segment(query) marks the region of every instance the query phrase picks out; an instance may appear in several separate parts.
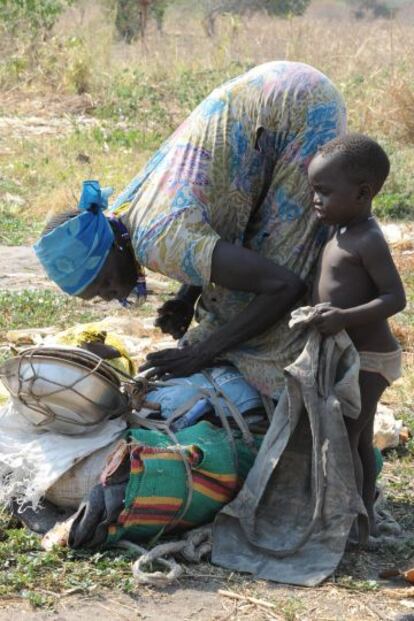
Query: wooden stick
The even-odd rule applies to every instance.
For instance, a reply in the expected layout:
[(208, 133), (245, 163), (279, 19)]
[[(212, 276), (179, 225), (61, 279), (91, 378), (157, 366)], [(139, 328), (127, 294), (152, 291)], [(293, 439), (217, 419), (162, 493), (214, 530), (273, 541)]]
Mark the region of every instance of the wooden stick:
[(401, 588), (389, 589), (382, 591), (382, 594), (386, 596), (387, 597), (394, 599), (402, 599), (413, 598), (414, 596), (414, 587), (408, 587), (404, 588)]
[(277, 607), (276, 604), (255, 598), (250, 596), (246, 596), (236, 593), (232, 591), (227, 591), (220, 589), (218, 591), (219, 594), (229, 598), (247, 602), (249, 602), (258, 606), (263, 607), (269, 609), (274, 609)]

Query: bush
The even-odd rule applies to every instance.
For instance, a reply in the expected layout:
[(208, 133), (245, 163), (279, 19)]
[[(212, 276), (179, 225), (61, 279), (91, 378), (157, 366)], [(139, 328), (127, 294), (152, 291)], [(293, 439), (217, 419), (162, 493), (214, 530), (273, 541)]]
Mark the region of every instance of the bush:
[(264, 8), (268, 14), (273, 15), (281, 16), (292, 15), (301, 15), (305, 12), (307, 8), (310, 3), (310, 0), (269, 0), (263, 4), (265, 4)]
[(242, 15), (261, 11), (273, 15), (279, 16), (298, 15), (302, 15), (305, 11), (311, 0), (203, 0), (205, 16), (203, 22), (207, 35), (212, 37), (215, 33), (215, 23), (217, 16), (225, 14), (235, 14)]
[(75, 0), (0, 0), (0, 19), (7, 28), (8, 32), (14, 36), (18, 35), (24, 31), (30, 32), (34, 36), (41, 35), (45, 38), (52, 29), (63, 10)]
[(392, 19), (404, 3), (404, 0), (346, 0), (349, 5), (353, 8), (353, 14), (356, 19), (362, 19), (368, 17), (375, 18)]
[(406, 219), (411, 220), (413, 216), (413, 196), (408, 193), (398, 192), (394, 192), (390, 193), (384, 193), (375, 198), (374, 205), (374, 211), (376, 216), (381, 219), (402, 220)]

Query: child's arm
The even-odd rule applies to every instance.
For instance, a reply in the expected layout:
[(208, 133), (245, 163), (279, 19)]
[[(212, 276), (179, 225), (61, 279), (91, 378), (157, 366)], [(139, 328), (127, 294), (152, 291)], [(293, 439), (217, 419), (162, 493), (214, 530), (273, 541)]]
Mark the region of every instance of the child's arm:
[(334, 334), (341, 330), (383, 320), (404, 309), (406, 300), (403, 286), (386, 241), (381, 232), (372, 231), (361, 239), (360, 255), (363, 265), (373, 281), (378, 291), (378, 296), (374, 299), (359, 306), (343, 309), (333, 307), (322, 311), (313, 322), (320, 332), (326, 335)]

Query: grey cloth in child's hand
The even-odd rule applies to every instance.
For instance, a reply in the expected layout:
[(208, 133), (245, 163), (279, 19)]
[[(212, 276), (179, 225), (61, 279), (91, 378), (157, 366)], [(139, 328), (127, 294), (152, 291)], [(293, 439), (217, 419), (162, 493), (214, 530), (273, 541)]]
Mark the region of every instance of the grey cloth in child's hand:
[(324, 302), (318, 304), (314, 306), (303, 306), (292, 311), (291, 316), (289, 323), (289, 328), (299, 327), (309, 325), (314, 318), (319, 312), (328, 308), (331, 306), (331, 302)]
[[(234, 570), (248, 572), (259, 578), (297, 585), (313, 586), (325, 580), (336, 568), (341, 559), (352, 524), (358, 515), (367, 516), (356, 486), (352, 457), (344, 417), (358, 418), (360, 411), (359, 370), (359, 355), (345, 331), (326, 337), (310, 326), (305, 348), (298, 358), (285, 369), (285, 389), (279, 401), (254, 464), (238, 496), (221, 510), (216, 517), (213, 534), (212, 562)], [(295, 310), (296, 318), (306, 319), (314, 315), (315, 309), (309, 308)]]

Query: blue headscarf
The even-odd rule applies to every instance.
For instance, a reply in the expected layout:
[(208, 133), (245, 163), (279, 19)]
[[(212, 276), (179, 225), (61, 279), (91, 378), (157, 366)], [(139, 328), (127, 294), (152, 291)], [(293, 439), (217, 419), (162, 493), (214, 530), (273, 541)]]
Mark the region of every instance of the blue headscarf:
[(103, 212), (108, 206), (108, 198), (112, 192), (111, 188), (101, 188), (98, 181), (91, 180), (83, 182), (83, 189), (78, 207), (81, 212), (78, 216), (71, 218), (50, 232), (40, 238), (34, 246), (34, 251), (49, 277), (64, 291), (72, 296), (82, 292), (96, 278), (103, 266), (113, 244), (114, 234), (109, 222)]

